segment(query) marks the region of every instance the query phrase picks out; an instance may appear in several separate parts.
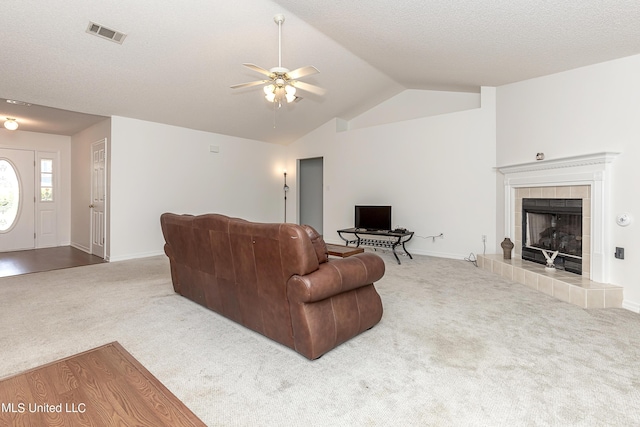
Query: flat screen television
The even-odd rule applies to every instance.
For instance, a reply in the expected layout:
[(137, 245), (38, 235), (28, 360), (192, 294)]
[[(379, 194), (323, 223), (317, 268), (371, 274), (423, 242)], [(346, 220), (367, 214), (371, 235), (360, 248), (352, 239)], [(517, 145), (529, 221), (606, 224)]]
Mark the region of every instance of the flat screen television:
[(357, 228), (369, 230), (391, 230), (391, 206), (371, 206), (355, 205), (355, 227)]

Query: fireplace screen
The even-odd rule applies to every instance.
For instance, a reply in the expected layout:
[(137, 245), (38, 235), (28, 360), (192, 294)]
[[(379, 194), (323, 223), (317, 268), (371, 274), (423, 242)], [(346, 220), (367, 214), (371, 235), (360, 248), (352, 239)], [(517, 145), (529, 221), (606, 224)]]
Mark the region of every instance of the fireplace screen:
[(522, 202), (522, 258), (545, 265), (547, 261), (542, 251), (549, 255), (553, 252), (559, 251), (554, 263), (556, 268), (582, 275), (582, 199), (536, 199), (524, 198)]
[(526, 241), (525, 246), (544, 249), (551, 251), (558, 251), (565, 254), (577, 256), (582, 256), (582, 215), (578, 214), (558, 213), (542, 213), (526, 212)]

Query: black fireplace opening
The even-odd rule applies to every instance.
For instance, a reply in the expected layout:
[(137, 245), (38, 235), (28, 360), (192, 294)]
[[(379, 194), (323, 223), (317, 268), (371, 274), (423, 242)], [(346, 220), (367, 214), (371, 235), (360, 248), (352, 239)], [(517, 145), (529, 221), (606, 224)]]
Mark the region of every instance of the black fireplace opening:
[(541, 251), (545, 251), (550, 257), (555, 251), (559, 251), (555, 261), (555, 268), (582, 275), (582, 199), (533, 199), (525, 198), (522, 202), (522, 258), (536, 263), (547, 264), (547, 259)]

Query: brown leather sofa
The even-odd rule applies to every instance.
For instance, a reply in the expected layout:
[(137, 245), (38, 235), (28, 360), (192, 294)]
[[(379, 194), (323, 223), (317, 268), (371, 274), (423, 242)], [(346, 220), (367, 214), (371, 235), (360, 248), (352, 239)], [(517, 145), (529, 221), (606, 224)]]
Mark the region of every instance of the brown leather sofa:
[(364, 253), (342, 259), (328, 259), (326, 244), (312, 227), (285, 223), (281, 224), (256, 223), (217, 214), (195, 216), (166, 213), (161, 216), (161, 225), (166, 243), (164, 249), (170, 260), (173, 285), (176, 292), (216, 312), (295, 350), (309, 359), (314, 359), (380, 322), (383, 311), (381, 300), (372, 283), (384, 276), (385, 266), (381, 258), (374, 254)]

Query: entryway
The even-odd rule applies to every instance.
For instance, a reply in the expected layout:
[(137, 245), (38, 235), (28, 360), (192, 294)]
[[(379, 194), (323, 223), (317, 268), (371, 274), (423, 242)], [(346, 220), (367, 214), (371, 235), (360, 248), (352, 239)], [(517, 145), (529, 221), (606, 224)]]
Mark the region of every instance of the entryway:
[(107, 261), (99, 257), (70, 246), (61, 246), (59, 247), (37, 249), (0, 253), (0, 278), (30, 273), (47, 271), (103, 263)]
[(15, 148), (0, 148), (0, 277), (4, 277), (35, 272), (39, 272), (104, 262), (104, 200), (105, 174), (100, 170), (104, 168), (105, 159), (104, 140), (101, 144), (95, 144), (92, 154), (95, 183), (92, 187), (93, 200), (96, 206), (93, 219), (97, 218), (91, 231), (96, 231), (96, 244), (92, 248), (99, 256), (92, 255), (70, 246), (61, 246), (57, 232), (58, 207), (61, 198), (58, 185), (59, 165), (59, 153)]

